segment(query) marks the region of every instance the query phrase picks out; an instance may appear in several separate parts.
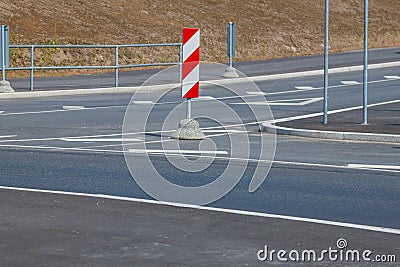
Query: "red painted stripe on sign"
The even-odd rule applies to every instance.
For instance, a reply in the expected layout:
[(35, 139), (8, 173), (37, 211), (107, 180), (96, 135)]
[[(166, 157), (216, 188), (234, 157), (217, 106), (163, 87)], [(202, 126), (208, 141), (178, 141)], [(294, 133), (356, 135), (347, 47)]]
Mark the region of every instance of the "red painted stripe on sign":
[(182, 66), (182, 80), (184, 80), (193, 70), (198, 64), (198, 62), (191, 62), (187, 63), (184, 63)]
[(183, 28), (183, 44), (187, 43), (193, 36), (198, 31), (200, 30), (197, 28)]
[(185, 61), (184, 63), (193, 62), (199, 62), (200, 60), (200, 47), (198, 47)]
[(199, 82), (198, 82), (182, 97), (185, 98), (198, 98), (199, 96)]

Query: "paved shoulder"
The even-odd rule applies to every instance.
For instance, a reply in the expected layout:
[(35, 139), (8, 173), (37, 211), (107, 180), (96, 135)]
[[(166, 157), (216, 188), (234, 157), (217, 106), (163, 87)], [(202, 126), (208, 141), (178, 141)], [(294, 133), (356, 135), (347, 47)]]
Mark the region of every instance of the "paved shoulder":
[[(0, 212), (1, 223), (0, 228), (0, 255), (4, 266), (171, 266), (265, 266), (272, 262), (279, 263), (276, 252), (271, 253), (272, 250), (298, 251), (301, 259), (302, 250), (307, 250), (307, 258), (311, 250), (317, 251), (317, 258), (321, 257), (321, 251), (332, 249), (338, 251), (343, 250), (372, 251), (369, 256), (372, 260), (377, 255), (391, 255), (400, 256), (400, 235), (303, 222), (259, 217), (196, 209), (83, 196), (77, 196), (1, 189), (2, 198)], [(350, 265), (354, 266), (354, 262), (347, 262), (337, 259), (332, 262), (326, 253), (322, 262), (318, 265)], [(292, 251), (292, 256), (296, 258), (296, 253)], [(306, 261), (306, 265), (310, 266), (310, 261)]]

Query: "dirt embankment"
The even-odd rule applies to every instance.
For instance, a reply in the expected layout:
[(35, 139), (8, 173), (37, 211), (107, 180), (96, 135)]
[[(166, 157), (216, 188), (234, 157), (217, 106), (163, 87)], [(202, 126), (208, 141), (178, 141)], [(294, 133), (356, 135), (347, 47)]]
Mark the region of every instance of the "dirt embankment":
[[(237, 56), (235, 60), (257, 60), (301, 55), (323, 53), (324, 0), (304, 0), (300, 1), (290, 0), (248, 1), (200, 0), (196, 1), (160, 0), (147, 1), (143, 0), (99, 0), (95, 1), (73, 0), (32, 0), (28, 1), (14, 0), (0, 1), (0, 24), (10, 25), (11, 43), (28, 44), (109, 44), (181, 42), (181, 29), (185, 26), (201, 28), (202, 60), (222, 62), (226, 62), (226, 25), (229, 20), (237, 23)], [(362, 48), (363, 36), (363, 0), (331, 0), (331, 51), (342, 51)], [(400, 45), (400, 0), (370, 0), (370, 47), (388, 47)], [(114, 64), (113, 49), (38, 49), (35, 58), (36, 65), (51, 65), (94, 64), (103, 65)], [(178, 56), (177, 48), (145, 49), (130, 48), (120, 51), (120, 63), (135, 63), (176, 61)], [(29, 65), (29, 49), (13, 49), (11, 53), (13, 66)]]

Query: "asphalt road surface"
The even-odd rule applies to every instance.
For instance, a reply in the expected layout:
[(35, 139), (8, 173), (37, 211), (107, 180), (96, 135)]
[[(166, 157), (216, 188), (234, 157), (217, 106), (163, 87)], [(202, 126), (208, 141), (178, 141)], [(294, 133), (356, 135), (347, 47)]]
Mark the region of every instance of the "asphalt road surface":
[[(148, 153), (159, 171), (172, 182), (179, 185), (192, 186), (204, 185), (223, 173), (228, 163), (238, 166), (248, 163), (244, 176), (227, 195), (207, 206), (211, 207), (324, 220), (396, 229), (400, 229), (400, 171), (391, 168), (375, 170), (351, 167), (355, 164), (400, 166), (400, 144), (332, 141), (284, 136), (277, 136), (275, 158), (267, 178), (255, 192), (250, 193), (248, 189), (251, 178), (259, 163), (260, 152), (257, 148), (261, 138), (273, 138), (264, 133), (260, 134), (258, 125), (242, 99), (247, 99), (249, 106), (260, 107), (260, 97), (266, 96), (275, 119), (320, 112), (322, 108), (322, 91), (323, 81), (321, 76), (308, 77), (259, 82), (255, 83), (264, 94), (260, 95), (242, 88), (243, 95), (237, 96), (216, 86), (210, 86), (202, 89), (201, 94), (209, 97), (193, 103), (195, 115), (197, 106), (203, 107), (207, 104), (208, 112), (218, 114), (222, 109), (213, 103), (220, 101), (242, 115), (243, 124), (228, 128), (233, 131), (228, 134), (223, 132), (224, 128), (206, 120), (202, 121), (201, 127), (210, 126), (205, 133), (216, 144), (219, 157), (213, 161), (212, 167), (199, 175), (183, 172), (173, 168), (167, 158), (175, 153), (163, 150), (162, 144), (175, 142), (168, 138), (170, 132), (159, 131), (168, 113), (182, 102), (178, 90), (171, 90), (154, 106), (144, 135), (140, 130), (134, 131), (136, 125), (130, 125), (133, 130), (129, 135), (122, 135), (125, 112), (132, 104), (137, 115), (153, 103), (131, 102), (131, 94), (90, 95), (47, 97), (31, 99), (0, 100), (0, 160), (1, 186), (108, 195), (146, 199), (153, 199), (141, 189), (132, 177), (124, 158), (122, 141), (124, 137), (134, 149), (137, 144), (139, 151), (145, 141), (150, 152), (133, 154), (135, 161), (145, 166)], [(357, 72), (330, 75), (329, 109), (333, 110), (362, 105), (362, 72)], [(369, 103), (377, 103), (399, 99), (400, 67), (371, 70), (369, 76)], [(244, 158), (229, 161), (233, 156), (230, 140), (231, 135), (247, 135), (250, 141), (250, 161)], [(295, 60), (304, 69), (312, 69), (314, 57)], [(199, 149), (199, 142), (182, 142), (182, 148), (191, 151)], [(143, 101), (161, 92), (143, 92), (139, 98)], [(225, 118), (222, 126), (229, 126), (233, 123)], [(350, 55), (347, 64), (360, 54)], [(387, 50), (392, 53), (396, 50)]]

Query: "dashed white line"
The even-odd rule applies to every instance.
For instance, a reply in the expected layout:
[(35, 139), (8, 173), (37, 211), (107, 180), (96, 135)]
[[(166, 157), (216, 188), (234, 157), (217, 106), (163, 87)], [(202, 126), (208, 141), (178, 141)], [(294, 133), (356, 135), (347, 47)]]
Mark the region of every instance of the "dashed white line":
[(62, 108), (65, 110), (80, 110), (85, 109), (85, 106), (63, 106)]
[(400, 76), (384, 76), (385, 79), (394, 80), (400, 79)]
[(314, 90), (317, 88), (310, 86), (296, 86), (295, 89), (302, 90)]
[(120, 142), (124, 141), (131, 142), (138, 142), (143, 141), (143, 140), (136, 138), (60, 138), (60, 140), (68, 142)]
[(357, 85), (362, 84), (360, 82), (356, 81), (341, 81), (342, 84), (347, 85)]

